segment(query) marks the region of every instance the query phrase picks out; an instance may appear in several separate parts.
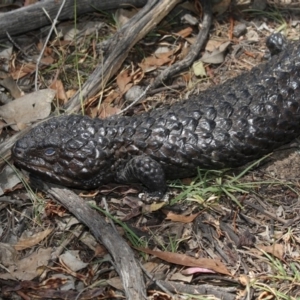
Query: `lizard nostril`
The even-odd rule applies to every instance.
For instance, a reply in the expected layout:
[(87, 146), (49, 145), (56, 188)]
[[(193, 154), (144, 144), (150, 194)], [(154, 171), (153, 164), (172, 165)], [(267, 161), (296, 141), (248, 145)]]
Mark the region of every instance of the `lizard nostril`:
[(14, 146), (12, 153), (13, 151), (13, 154), (17, 157), (23, 157), (24, 155), (24, 150), (20, 148), (16, 147), (18, 146), (16, 144), (15, 147)]
[(23, 156), (24, 151), (20, 150), (22, 149), (17, 149), (16, 152), (17, 156)]

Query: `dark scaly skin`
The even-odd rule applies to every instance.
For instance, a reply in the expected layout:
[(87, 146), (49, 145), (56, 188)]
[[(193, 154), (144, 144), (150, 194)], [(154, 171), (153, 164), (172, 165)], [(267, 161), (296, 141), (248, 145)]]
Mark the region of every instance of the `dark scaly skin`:
[(17, 165), (45, 179), (67, 186), (85, 189), (96, 188), (108, 182), (141, 182), (151, 191), (160, 196), (166, 191), (165, 179), (182, 178), (195, 175), (197, 166), (203, 169), (216, 169), (241, 166), (258, 158), (299, 136), (300, 120), (300, 42), (284, 45), (282, 52), (274, 56), (266, 63), (254, 68), (251, 72), (245, 73), (218, 86), (213, 87), (185, 101), (133, 117), (116, 117), (103, 120), (90, 118), (85, 116), (66, 116), (58, 117), (46, 122), (34, 129), (15, 144), (12, 153)]

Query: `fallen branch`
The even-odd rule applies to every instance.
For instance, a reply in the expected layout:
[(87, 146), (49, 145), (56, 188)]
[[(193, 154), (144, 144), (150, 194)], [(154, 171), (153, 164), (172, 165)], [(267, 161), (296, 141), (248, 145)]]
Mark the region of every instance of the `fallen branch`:
[[(73, 97), (67, 104), (67, 113), (74, 112), (80, 108), (80, 100), (94, 96), (102, 87), (101, 83), (106, 82), (118, 71), (121, 65), (126, 58), (128, 53), (135, 43), (144, 36), (169, 13), (179, 0), (174, 0), (170, 1), (166, 0), (162, 1), (154, 0), (148, 4), (123, 27), (115, 34), (111, 41), (110, 50), (107, 51), (108, 56), (104, 58), (103, 65), (99, 65), (91, 75), (83, 86), (82, 91), (76, 93)], [(197, 57), (203, 43), (207, 36), (211, 20), (211, 14), (209, 8), (209, 0), (202, 0), (203, 4), (203, 26), (197, 37), (195, 44), (185, 60), (174, 65), (164, 71), (164, 76), (159, 76), (157, 82), (160, 83), (173, 74), (192, 63), (192, 59)], [(15, 141), (23, 136), (29, 130), (23, 130), (4, 142), (0, 150), (0, 158), (8, 159), (10, 155), (10, 150)], [(149, 89), (149, 94), (158, 85), (155, 82)], [(65, 6), (70, 5), (69, 0), (67, 0)], [(5, 162), (0, 159), (0, 166)], [(111, 1), (112, 3), (121, 2), (121, 1)], [(130, 1), (122, 1), (130, 4)], [(152, 7), (155, 11), (151, 12)], [(37, 126), (40, 122), (33, 125)], [(153, 16), (154, 12), (157, 15)], [(133, 33), (133, 26), (135, 30)]]
[(53, 196), (58, 201), (80, 221), (87, 226), (98, 242), (99, 240), (109, 251), (114, 261), (114, 265), (123, 282), (123, 286), (125, 291), (126, 299), (130, 299), (134, 300), (139, 299), (146, 299), (146, 290), (141, 269), (135, 258), (132, 250), (121, 236), (107, 223), (103, 217), (89, 206), (83, 199), (67, 188), (61, 188), (51, 184), (38, 183), (43, 185), (42, 189)]
[(77, 112), (80, 108), (81, 100), (82, 100), (95, 96), (110, 79), (117, 73), (132, 47), (158, 24), (181, 0), (149, 0), (147, 4), (133, 17), (117, 32), (111, 40), (109, 48), (106, 55), (103, 60), (103, 64), (100, 64), (90, 76), (83, 86), (81, 91), (78, 91), (67, 103), (65, 107), (67, 113)]
[[(5, 38), (7, 31), (11, 36), (31, 31), (51, 24), (51, 21), (44, 12), (44, 9), (53, 21), (61, 5), (61, 1), (53, 0), (49, 0), (47, 1), (43, 1), (8, 12), (1, 14), (0, 23), (0, 38)], [(147, 1), (143, 0), (85, 0), (76, 1), (72, 0), (67, 0), (62, 11), (59, 16), (58, 20), (73, 19), (75, 10), (78, 16), (79, 15), (99, 10), (108, 10), (123, 7), (141, 7), (145, 5)]]
[(190, 48), (188, 53), (184, 59), (175, 63), (160, 73), (156, 78), (151, 86), (149, 92), (159, 86), (167, 79), (178, 73), (191, 66), (191, 65), (199, 55), (200, 52), (208, 36), (209, 30), (211, 26), (212, 18), (211, 5), (211, 1), (204, 0), (200, 2), (203, 4), (203, 14), (202, 31), (200, 29), (194, 44)]
[(164, 81), (176, 74), (191, 66), (191, 64), (195, 61), (199, 54), (206, 40), (211, 26), (212, 18), (211, 4), (210, 1), (202, 0), (203, 6), (203, 15), (202, 30), (200, 30), (198, 34), (194, 44), (190, 48), (189, 52), (183, 60), (179, 61), (167, 68), (158, 75), (152, 84), (148, 85), (142, 94), (125, 108), (118, 114), (122, 114), (137, 103), (143, 100), (147, 95), (153, 94), (153, 90), (162, 85)]
[[(131, 48), (163, 19), (181, 0), (149, 0), (146, 6), (142, 9), (126, 24), (116, 33), (112, 39), (106, 56), (103, 60), (103, 64), (99, 65), (84, 85), (81, 91), (76, 93), (74, 97), (66, 104), (66, 113), (71, 113), (80, 109), (81, 99), (87, 99), (95, 95), (100, 91), (102, 87), (101, 83), (106, 83), (120, 68), (127, 56)], [(83, 223), (89, 228), (98, 241), (102, 242), (111, 254), (114, 260), (118, 272), (122, 280), (127, 299), (142, 299), (146, 297), (145, 286), (143, 279), (142, 273), (135, 259), (132, 251), (122, 238), (108, 225), (100, 215), (89, 207), (81, 198), (71, 191), (67, 189), (44, 184), (43, 188), (60, 202)], [(203, 24), (203, 30), (199, 33), (196, 44), (192, 50), (192, 54), (188, 55), (188, 62), (191, 63), (193, 58), (198, 55), (197, 49), (201, 49), (203, 43), (207, 36), (211, 18), (208, 12), (209, 8), (209, 0), (205, 0), (205, 24)], [(17, 134), (11, 139), (6, 144), (0, 151), (0, 156), (4, 157), (16, 139), (20, 138), (24, 133), (24, 131)], [(176, 70), (181, 70), (182, 65), (179, 65), (169, 72), (166, 72), (167, 76), (173, 75)], [(64, 9), (70, 4), (70, 0), (67, 0)], [(107, 0), (100, 3), (107, 3)], [(60, 17), (63, 18), (63, 11)], [(94, 1), (87, 1), (91, 3)], [(163, 81), (165, 77), (160, 80)]]
[(171, 282), (159, 280), (155, 282), (164, 287), (169, 291), (175, 293), (191, 294), (196, 296), (197, 295), (210, 295), (214, 296), (219, 299), (228, 300), (232, 300), (236, 299), (236, 288), (234, 287), (220, 287), (215, 285), (209, 284), (195, 285), (187, 285), (177, 282)]

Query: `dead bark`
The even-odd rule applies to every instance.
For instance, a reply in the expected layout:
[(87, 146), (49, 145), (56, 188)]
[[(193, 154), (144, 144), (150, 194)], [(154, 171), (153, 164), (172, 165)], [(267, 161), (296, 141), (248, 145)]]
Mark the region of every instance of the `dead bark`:
[(87, 226), (97, 240), (105, 246), (109, 251), (114, 261), (114, 266), (116, 269), (122, 280), (125, 293), (127, 299), (135, 300), (138, 299), (146, 299), (146, 290), (143, 275), (139, 265), (135, 258), (132, 250), (125, 241), (105, 220), (102, 216), (93, 209), (80, 197), (72, 191), (66, 188), (60, 188), (54, 185), (48, 184), (41, 184), (43, 185), (42, 189), (49, 193), (69, 211), (81, 222)]
[[(109, 49), (103, 60), (103, 64), (99, 65), (84, 85), (81, 91), (76, 93), (74, 97), (66, 104), (66, 112), (70, 113), (80, 109), (80, 100), (95, 96), (103, 87), (102, 83), (106, 83), (120, 68), (131, 48), (163, 19), (181, 0), (149, 0), (145, 7), (138, 12), (128, 23), (119, 30), (111, 40)], [(91, 230), (95, 237), (105, 245), (113, 257), (115, 262), (116, 267), (122, 279), (127, 299), (142, 299), (146, 297), (145, 286), (140, 268), (135, 260), (133, 252), (123, 239), (114, 231), (110, 227), (98, 213), (93, 210), (79, 197), (68, 189), (52, 188), (47, 191), (59, 201), (72, 213)], [(210, 16), (206, 16), (206, 21), (204, 30), (200, 33), (197, 39), (197, 47), (192, 49), (193, 53), (189, 57), (189, 63), (197, 56), (204, 40), (205, 40), (210, 26)], [(100, 3), (110, 8), (117, 3), (120, 5), (126, 3), (137, 3), (140, 1), (127, 0), (123, 1), (107, 0), (98, 1), (94, 0), (78, 1), (78, 5), (85, 2), (85, 6), (99, 7)], [(3, 145), (0, 151), (0, 157), (5, 157), (16, 139), (24, 135), (24, 131), (17, 134)], [(46, 4), (55, 3), (57, 6), (54, 13), (49, 14), (54, 18), (60, 5), (56, 0), (46, 1)], [(74, 9), (72, 0), (67, 0), (69, 11)], [(205, 14), (209, 9), (209, 0), (204, 0), (206, 4), (205, 6)], [(61, 19), (70, 17), (67, 12), (59, 17)], [(3, 25), (3, 19), (0, 19), (0, 38)], [(17, 33), (7, 27), (6, 29), (11, 35)], [(18, 23), (21, 19), (15, 17), (14, 22)], [(45, 25), (44, 21), (38, 20), (39, 24)], [(29, 18), (34, 19), (32, 13)], [(79, 5), (76, 11), (80, 10)], [(174, 69), (170, 74), (174, 74)], [(38, 10), (42, 10), (40, 6)], [(46, 9), (49, 13), (50, 9)]]
[(162, 286), (169, 290), (171, 292), (177, 293), (190, 294), (195, 295), (195, 299), (197, 294), (198, 295), (210, 295), (214, 296), (219, 299), (228, 300), (232, 300), (236, 299), (236, 288), (234, 287), (221, 287), (214, 285), (207, 284), (197, 285), (190, 285), (184, 284), (177, 282), (171, 282), (159, 280), (155, 283), (159, 283)]
[[(132, 47), (163, 19), (180, 0), (165, 0), (161, 1), (157, 0), (151, 0), (148, 4), (115, 34), (111, 41), (110, 48), (107, 52), (108, 54), (104, 59), (103, 65), (99, 65), (89, 77), (87, 81), (83, 86), (81, 91), (77, 92), (68, 102), (66, 106), (68, 113), (76, 111), (80, 108), (80, 98), (86, 99), (89, 97), (94, 96), (102, 87), (101, 82), (107, 82), (118, 71), (121, 65), (126, 58), (128, 53)], [(0, 150), (0, 158), (8, 159), (10, 155), (10, 149), (16, 141), (28, 132), (28, 129), (18, 133), (3, 143)], [(121, 0), (103, 0), (101, 2), (106, 3), (110, 1), (113, 3), (119, 2), (120, 4)], [(1, 26), (3, 19), (8, 19), (5, 13), (0, 19), (0, 24)], [(138, 2), (138, 0), (122, 0), (122, 3), (132, 3), (129, 1), (134, 1)], [(100, 2), (95, 0), (85, 0), (81, 2), (88, 2), (91, 6), (93, 1)], [(30, 18), (29, 10), (26, 13), (27, 17), (23, 20)], [(67, 0), (67, 4), (73, 3), (73, 0)], [(4, 164), (4, 160), (0, 159), (0, 165)], [(56, 3), (56, 0), (50, 0), (49, 3)], [(55, 16), (59, 7), (58, 6), (53, 14)], [(42, 122), (42, 120), (34, 125), (35, 126)], [(1, 33), (2, 27), (0, 26), (0, 37)]]
[[(138, 40), (142, 38), (168, 14), (171, 10), (180, 0), (163, 0), (165, 1), (152, 0), (134, 17), (123, 27), (119, 30), (111, 40), (110, 47), (104, 60), (103, 65), (99, 65), (91, 75), (83, 86), (81, 91), (77, 92), (68, 102), (66, 106), (66, 112), (69, 113), (78, 111), (80, 107), (80, 100), (89, 98), (97, 94), (103, 86), (102, 83), (108, 82), (111, 78), (119, 69), (123, 62), (126, 58), (128, 53)], [(195, 44), (191, 49), (191, 51), (187, 56), (184, 61), (177, 63), (164, 71), (164, 76), (159, 76), (157, 80), (153, 83), (152, 90), (156, 87), (168, 77), (181, 70), (185, 67), (188, 67), (198, 55), (203, 43), (207, 37), (208, 31), (210, 27), (211, 17), (209, 0), (202, 0), (204, 17), (202, 29), (198, 35)], [(8, 159), (10, 155), (10, 150), (15, 141), (23, 136), (28, 130), (23, 130), (4, 142), (0, 150), (0, 158)], [(4, 164), (4, 160), (0, 160), (0, 166)], [(116, 1), (112, 0), (111, 3), (120, 2), (121, 0)], [(122, 2), (130, 3), (130, 1), (122, 0)], [(91, 2), (92, 0), (86, 0), (82, 2)], [(51, 0), (48, 2), (54, 2), (57, 0)], [(107, 0), (102, 2), (107, 2)]]
[[(0, 38), (6, 38), (6, 32), (12, 36), (31, 31), (50, 24), (52, 24), (47, 15), (48, 14), (52, 21), (56, 16), (63, 0), (50, 0), (46, 1), (42, 1), (32, 5), (28, 6), (2, 14), (0, 20)], [(58, 19), (59, 20), (74, 19), (75, 3), (77, 15), (78, 15), (99, 10), (105, 10), (114, 9), (122, 7), (141, 7), (145, 5), (147, 1), (145, 0), (83, 0), (77, 1), (71, 0), (67, 0)]]
[(159, 74), (154, 81), (151, 86), (151, 90), (156, 88), (162, 84), (165, 80), (179, 73), (185, 69), (191, 66), (191, 65), (199, 55), (202, 47), (207, 38), (211, 24), (212, 20), (211, 5), (210, 1), (202, 1), (203, 7), (203, 15), (202, 30), (199, 30), (199, 32), (194, 43), (190, 48), (188, 53), (184, 59), (179, 61), (167, 68)]
[(90, 76), (80, 91), (79, 91), (70, 99), (66, 105), (66, 109), (67, 113), (75, 112), (79, 110), (80, 108), (81, 99), (86, 99), (97, 94), (110, 79), (120, 68), (127, 56), (130, 49), (162, 20), (181, 0), (151, 0), (115, 34), (111, 41), (110, 46), (103, 60), (103, 64), (100, 64)]

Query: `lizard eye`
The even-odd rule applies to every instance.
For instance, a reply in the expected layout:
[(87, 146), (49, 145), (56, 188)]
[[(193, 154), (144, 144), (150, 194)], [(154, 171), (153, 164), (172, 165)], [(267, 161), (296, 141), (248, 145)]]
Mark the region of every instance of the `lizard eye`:
[(52, 148), (47, 148), (46, 150), (45, 148), (45, 153), (47, 156), (51, 156), (55, 154), (55, 150)]

